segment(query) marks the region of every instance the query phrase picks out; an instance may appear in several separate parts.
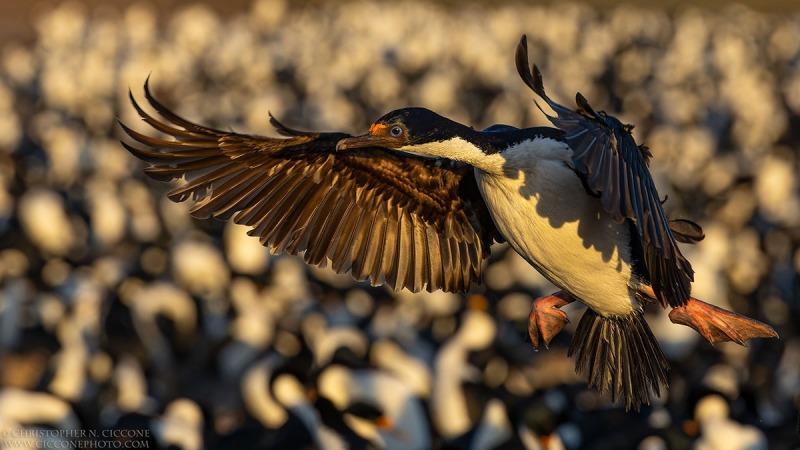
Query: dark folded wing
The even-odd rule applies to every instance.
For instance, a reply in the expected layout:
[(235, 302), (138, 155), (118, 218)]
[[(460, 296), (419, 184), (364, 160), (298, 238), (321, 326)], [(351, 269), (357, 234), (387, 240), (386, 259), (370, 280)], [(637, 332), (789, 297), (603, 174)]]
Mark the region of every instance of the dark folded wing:
[(645, 262), (654, 291), (662, 305), (680, 306), (686, 302), (690, 295), (693, 271), (689, 263), (680, 252), (663, 209), (654, 183), (647, 167), (650, 154), (646, 147), (637, 145), (630, 132), (631, 127), (623, 125), (615, 118), (594, 110), (581, 94), (577, 94), (578, 111), (573, 111), (552, 101), (545, 93), (541, 74), (535, 65), (530, 71), (527, 56), (527, 46), (524, 37), (518, 48), (516, 61), (519, 74), (528, 86), (535, 92), (557, 113), (557, 117), (548, 116), (551, 122), (565, 133), (566, 140), (573, 151), (573, 161), (578, 172), (583, 175), (590, 190), (599, 196), (605, 210), (620, 222), (626, 218), (634, 220), (643, 244)]
[(134, 107), (146, 123), (175, 139), (154, 138), (137, 132), (122, 124), (124, 131), (141, 146), (122, 144), (134, 155), (151, 165), (144, 170), (152, 178), (163, 181), (185, 178), (187, 183), (167, 194), (172, 201), (181, 202), (193, 197), (197, 201), (190, 212), (197, 218), (217, 217), (252, 227), (251, 233), (273, 252), (302, 253), (306, 262), (322, 267), (330, 260), (335, 272), (349, 272), (358, 280), (369, 279), (372, 284), (389, 284), (393, 289), (464, 291), (474, 282), (480, 282), (481, 263), (490, 253), (489, 247), (497, 233), (478, 190), (471, 167), (446, 160), (430, 160), (381, 148), (355, 149), (336, 152), (336, 142), (350, 135), (342, 133), (314, 133), (291, 130), (271, 118), (271, 122), (285, 138), (272, 138), (221, 131), (194, 124), (174, 114), (153, 98), (146, 82), (145, 97), (164, 120), (150, 116), (130, 97)]

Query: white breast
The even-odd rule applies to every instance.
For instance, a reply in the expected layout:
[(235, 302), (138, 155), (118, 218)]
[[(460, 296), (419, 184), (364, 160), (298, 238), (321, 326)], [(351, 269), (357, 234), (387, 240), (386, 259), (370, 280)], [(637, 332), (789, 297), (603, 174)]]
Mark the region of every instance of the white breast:
[(564, 143), (548, 139), (535, 139), (521, 144), (491, 157), (475, 171), (479, 186), (497, 227), (513, 248), (555, 285), (568, 292), (602, 315), (623, 315), (640, 306), (633, 293), (638, 281), (632, 280), (628, 225), (616, 223), (603, 209), (598, 199), (588, 195), (578, 177), (568, 165), (571, 161), (571, 150)]

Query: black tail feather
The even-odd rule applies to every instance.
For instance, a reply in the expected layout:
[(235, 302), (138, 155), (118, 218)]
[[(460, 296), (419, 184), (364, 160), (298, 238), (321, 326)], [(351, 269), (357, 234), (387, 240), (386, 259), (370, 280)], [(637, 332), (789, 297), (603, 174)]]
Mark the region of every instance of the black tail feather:
[(580, 374), (587, 374), (589, 386), (598, 389), (601, 393), (610, 392), (612, 401), (622, 403), (627, 411), (633, 408), (639, 411), (641, 404), (650, 404), (650, 391), (660, 397), (660, 387), (667, 384), (666, 372), (668, 363), (641, 312), (635, 312), (623, 317), (603, 317), (588, 308), (579, 323), (569, 350), (569, 356), (575, 355), (576, 363), (576, 371)]

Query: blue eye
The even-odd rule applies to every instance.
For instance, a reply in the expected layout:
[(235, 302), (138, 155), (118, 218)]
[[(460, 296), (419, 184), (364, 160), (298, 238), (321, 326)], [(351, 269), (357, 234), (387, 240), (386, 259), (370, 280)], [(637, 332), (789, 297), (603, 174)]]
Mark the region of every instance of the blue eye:
[(403, 129), (399, 126), (392, 126), (389, 131), (389, 135), (393, 137), (399, 137), (403, 135)]

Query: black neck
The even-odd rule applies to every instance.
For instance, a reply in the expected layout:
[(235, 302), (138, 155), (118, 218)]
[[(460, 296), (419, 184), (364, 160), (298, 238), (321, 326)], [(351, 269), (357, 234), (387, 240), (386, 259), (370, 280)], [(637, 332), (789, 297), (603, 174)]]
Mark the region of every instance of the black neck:
[(490, 154), (501, 152), (522, 142), (537, 139), (550, 139), (563, 142), (565, 141), (564, 134), (561, 130), (549, 127), (533, 127), (520, 129), (508, 126), (498, 130), (481, 131), (471, 130), (475, 135), (470, 141), (483, 150), (485, 153)]

